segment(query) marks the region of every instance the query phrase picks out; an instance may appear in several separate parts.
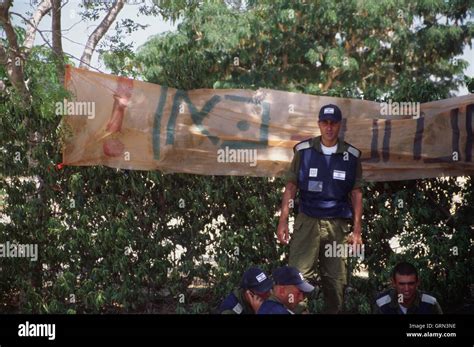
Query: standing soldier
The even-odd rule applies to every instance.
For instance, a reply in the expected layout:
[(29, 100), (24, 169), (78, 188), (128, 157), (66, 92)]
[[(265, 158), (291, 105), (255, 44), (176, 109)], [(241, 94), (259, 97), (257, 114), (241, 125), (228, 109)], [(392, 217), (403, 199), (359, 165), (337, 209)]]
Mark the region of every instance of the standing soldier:
[[(287, 182), (283, 196), (277, 235), (280, 242), (287, 245), (289, 239), (288, 220), (290, 204), (293, 203), (297, 190), (299, 190), (299, 211), (294, 224), (294, 233), (290, 244), (289, 265), (298, 268), (305, 278), (314, 278), (319, 260), (319, 267), (325, 304), (325, 313), (337, 313), (341, 310), (343, 301), (343, 290), (346, 283), (346, 258), (325, 255), (325, 246), (343, 245), (349, 232), (349, 220), (353, 222), (352, 233), (348, 239), (354, 247), (362, 244), (361, 229), (362, 207), (362, 193), (361, 189), (362, 171), (360, 160), (361, 151), (337, 138), (341, 127), (342, 113), (336, 105), (329, 104), (322, 107), (319, 113), (319, 125), (321, 136), (298, 143), (294, 149), (295, 154), (287, 178)], [(335, 249), (331, 254), (336, 254)]]

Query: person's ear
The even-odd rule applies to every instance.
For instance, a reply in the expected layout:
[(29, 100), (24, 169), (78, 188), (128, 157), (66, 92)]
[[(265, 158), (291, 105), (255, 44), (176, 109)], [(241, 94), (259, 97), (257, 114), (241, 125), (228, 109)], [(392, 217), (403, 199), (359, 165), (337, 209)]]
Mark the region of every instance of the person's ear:
[(396, 282), (394, 278), (392, 276), (391, 280), (391, 283), (394, 288), (396, 287)]

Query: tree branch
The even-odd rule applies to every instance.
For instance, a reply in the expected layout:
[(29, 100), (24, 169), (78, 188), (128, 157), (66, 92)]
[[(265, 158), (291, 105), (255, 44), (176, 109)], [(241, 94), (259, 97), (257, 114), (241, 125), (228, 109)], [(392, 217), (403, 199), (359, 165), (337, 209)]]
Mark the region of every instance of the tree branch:
[(33, 46), (36, 34), (37, 28), (41, 20), (51, 9), (52, 5), (50, 0), (43, 0), (38, 6), (38, 7), (33, 15), (27, 23), (26, 32), (26, 37), (23, 45), (27, 51), (31, 50), (32, 46)]
[(340, 74), (341, 70), (338, 68), (335, 69), (330, 71), (329, 75), (326, 82), (324, 84), (321, 90), (325, 92), (331, 88), (335, 78)]
[(7, 53), (1, 41), (0, 42), (0, 64), (5, 65), (7, 64), (8, 58)]
[(3, 0), (3, 2), (0, 2), (0, 17), (8, 17), (8, 13), (9, 9), (10, 8), (12, 4), (12, 0)]
[(52, 0), (52, 18), (53, 46), (53, 50), (55, 54), (58, 77), (62, 85), (64, 82), (64, 76), (65, 72), (64, 63), (64, 57), (62, 45), (61, 20), (61, 7), (60, 0)]
[[(64, 55), (76, 60), (87, 65), (88, 67), (97, 71), (98, 72), (104, 73), (104, 72), (100, 70), (85, 62), (71, 54), (62, 52)], [(46, 45), (54, 52), (53, 46), (51, 44), (43, 34), (43, 31), (38, 29), (36, 31), (39, 33), (45, 43), (43, 44)], [(10, 13), (23, 19), (25, 22), (29, 22), (29, 20), (20, 14), (13, 12)], [(2, 48), (3, 48), (0, 41), (0, 63), (2, 60)], [(82, 44), (73, 41), (67, 38), (67, 37), (63, 37), (66, 39), (77, 44)], [(49, 32), (51, 31), (49, 30), (44, 30), (44, 31)]]
[(89, 38), (87, 42), (86, 47), (82, 55), (81, 59), (81, 63), (80, 67), (84, 69), (86, 65), (90, 65), (91, 58), (98, 43), (108, 30), (117, 17), (118, 13), (122, 10), (125, 0), (117, 0), (111, 8), (105, 17), (100, 24), (94, 31)]
[(3, 47), (0, 50), (0, 59), (5, 62), (6, 69), (9, 80), (13, 86), (22, 97), (22, 102), (28, 107), (31, 103), (30, 93), (25, 82), (23, 69), (24, 57), (19, 47), (16, 34), (13, 26), (10, 20), (9, 11), (12, 4), (12, 0), (4, 0), (3, 4), (0, 1), (0, 23), (4, 30), (5, 31), (8, 43), (8, 50)]

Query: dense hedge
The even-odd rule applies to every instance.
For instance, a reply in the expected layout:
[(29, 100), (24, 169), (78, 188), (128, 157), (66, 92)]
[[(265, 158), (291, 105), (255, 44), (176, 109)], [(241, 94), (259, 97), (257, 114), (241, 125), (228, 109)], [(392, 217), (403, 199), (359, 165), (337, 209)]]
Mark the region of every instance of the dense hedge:
[[(54, 115), (54, 103), (63, 99), (66, 94), (57, 80), (49, 50), (37, 47), (29, 57), (25, 69), (33, 99), (32, 108), (25, 109), (10, 85), (0, 95), (0, 180), (1, 204), (0, 241), (39, 244), (39, 258), (36, 262), (15, 258), (0, 258), (0, 312), (43, 313), (136, 312), (212, 312), (221, 298), (237, 284), (243, 271), (253, 263), (268, 271), (286, 261), (287, 248), (276, 244), (277, 213), (284, 183), (281, 179), (265, 178), (203, 176), (120, 170), (103, 167), (67, 167), (57, 170), (54, 165), (61, 162), (61, 137), (60, 117)], [(364, 188), (364, 212), (363, 235), (367, 246), (364, 262), (351, 262), (354, 275), (363, 265), (368, 272), (368, 278), (351, 276), (346, 298), (345, 312), (369, 313), (374, 294), (388, 285), (390, 268), (400, 259), (413, 261), (420, 270), (423, 289), (432, 291), (446, 311), (462, 311), (472, 300), (474, 258), (472, 252), (474, 216), (474, 190), (472, 177), (466, 177), (462, 184), (453, 178), (366, 184)], [(399, 236), (402, 253), (395, 254), (388, 243), (395, 236)], [(315, 296), (310, 306), (317, 311), (322, 305), (321, 296)], [(6, 81), (4, 69), (0, 66), (0, 78)]]
[[(34, 172), (45, 181), (38, 195), (33, 181), (19, 179), (29, 176), (26, 167), (13, 173), (10, 165), (4, 167), (2, 184), (6, 194), (2, 214), (9, 222), (1, 225), (0, 240), (39, 244), (39, 259), (36, 263), (25, 259), (3, 259), (0, 274), (2, 311), (31, 312), (211, 312), (222, 296), (238, 283), (241, 274), (250, 264), (258, 264), (269, 270), (286, 261), (282, 254), (288, 250), (277, 245), (275, 240), (276, 216), (283, 182), (279, 179), (235, 177), (221, 177), (118, 170), (102, 167), (67, 167), (59, 171), (51, 170), (51, 157), (59, 157), (54, 143), (44, 143), (53, 153), (38, 151), (39, 165)], [(455, 179), (369, 184), (365, 187), (364, 237), (366, 242), (366, 257), (363, 264), (369, 267), (369, 279), (352, 277), (346, 304), (347, 312), (370, 312), (371, 297), (388, 282), (389, 269), (400, 257), (414, 261), (420, 270), (423, 288), (431, 290), (444, 306), (456, 308), (468, 298), (473, 279), (472, 234), (471, 230), (474, 203), (472, 179), (468, 178), (464, 186), (457, 185)], [(401, 236), (400, 244), (406, 248), (402, 255), (394, 254), (387, 241), (396, 235)], [(454, 193), (463, 198), (457, 205), (456, 215), (447, 218)], [(319, 297), (314, 304), (316, 308), (321, 306)], [(398, 209), (400, 198), (405, 206)], [(351, 267), (356, 269), (362, 264), (358, 263)], [(458, 247), (456, 256), (451, 249)]]

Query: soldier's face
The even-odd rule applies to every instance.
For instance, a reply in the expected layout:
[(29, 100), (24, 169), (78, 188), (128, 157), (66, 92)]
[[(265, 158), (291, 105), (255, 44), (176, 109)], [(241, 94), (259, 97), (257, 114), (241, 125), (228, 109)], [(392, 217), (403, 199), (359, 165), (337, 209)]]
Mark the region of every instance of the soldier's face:
[(285, 286), (285, 296), (286, 306), (291, 309), (294, 309), (300, 302), (304, 300), (304, 295), (302, 291), (295, 286), (293, 285), (287, 285), (289, 286)]
[(263, 292), (250, 291), (253, 292), (251, 293), (259, 297), (263, 300), (265, 300), (269, 298), (271, 294), (271, 291)]
[(392, 279), (392, 284), (396, 290), (398, 295), (403, 295), (403, 302), (410, 302), (414, 299), (415, 295), (419, 282), (415, 274), (409, 275), (405, 275), (395, 274), (395, 279)]
[(318, 122), (320, 128), (321, 136), (323, 140), (324, 143), (333, 143), (337, 140), (338, 136), (341, 126), (341, 122), (336, 122), (329, 120), (324, 120)]

